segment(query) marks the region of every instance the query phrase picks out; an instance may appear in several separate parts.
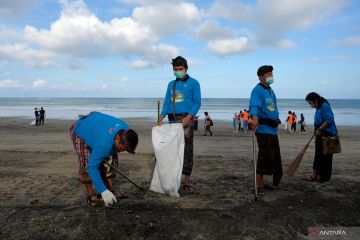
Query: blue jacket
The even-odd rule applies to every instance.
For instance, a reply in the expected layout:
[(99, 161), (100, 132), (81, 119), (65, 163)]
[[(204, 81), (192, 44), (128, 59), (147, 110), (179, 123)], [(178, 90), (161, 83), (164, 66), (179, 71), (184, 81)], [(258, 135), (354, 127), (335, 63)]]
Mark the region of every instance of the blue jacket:
[[(252, 91), (249, 106), (249, 112), (250, 117), (256, 115), (260, 118), (275, 120), (279, 119), (279, 112), (278, 112), (276, 96), (273, 90), (269, 87), (262, 86), (259, 82)], [(256, 130), (256, 133), (268, 134), (277, 135), (278, 133), (277, 127), (273, 127), (268, 125), (263, 124), (259, 124)]]
[(326, 121), (328, 125), (326, 129), (323, 130), (331, 136), (336, 136), (337, 134), (337, 130), (335, 125), (334, 116), (331, 108), (329, 104), (325, 102), (319, 106), (317, 107), (314, 118), (314, 125), (315, 129), (318, 129), (321, 125), (322, 123)]
[(125, 122), (117, 118), (98, 112), (92, 112), (92, 113), (77, 121), (74, 131), (74, 133), (82, 139), (91, 149), (91, 153), (88, 160), (88, 168), (87, 166), (88, 173), (97, 192), (101, 193), (107, 189), (101, 177), (100, 172), (100, 167), (102, 160), (112, 155), (115, 147), (114, 144), (115, 137), (119, 130), (127, 130), (128, 126)]
[[(201, 104), (201, 98), (200, 85), (197, 80), (192, 78), (187, 75), (187, 76), (184, 80), (180, 80), (176, 81), (176, 87), (175, 108), (176, 114), (187, 113), (192, 114), (190, 115), (195, 116), (200, 108)], [(161, 115), (166, 118), (166, 115), (174, 112), (173, 107), (173, 87), (176, 80), (172, 80), (168, 85)]]

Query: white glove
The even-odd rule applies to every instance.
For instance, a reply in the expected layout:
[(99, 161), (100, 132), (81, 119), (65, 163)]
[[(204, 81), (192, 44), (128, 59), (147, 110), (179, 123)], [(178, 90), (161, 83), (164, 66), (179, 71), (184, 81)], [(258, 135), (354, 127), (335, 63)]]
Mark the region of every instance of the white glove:
[(113, 203), (117, 202), (117, 200), (113, 193), (111, 191), (107, 190), (105, 190), (105, 191), (101, 193), (102, 198), (106, 206), (112, 205)]

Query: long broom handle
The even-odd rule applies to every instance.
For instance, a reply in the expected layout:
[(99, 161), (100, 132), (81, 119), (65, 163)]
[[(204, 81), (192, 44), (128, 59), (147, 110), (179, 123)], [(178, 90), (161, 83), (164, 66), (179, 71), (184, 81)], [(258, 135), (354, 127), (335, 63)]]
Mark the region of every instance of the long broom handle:
[(160, 100), (157, 100), (157, 125), (160, 125)]
[(256, 159), (256, 155), (255, 138), (255, 130), (252, 130), (252, 134), (253, 150), (253, 154), (254, 170), (254, 187), (255, 201), (257, 201), (257, 194), (256, 177), (256, 166), (257, 168)]
[(103, 160), (104, 164), (105, 163), (113, 169), (124, 178), (127, 180), (139, 189), (141, 190), (145, 190), (143, 188), (139, 186), (126, 176), (120, 172), (117, 168), (107, 162)]
[(310, 143), (315, 136), (315, 133), (314, 133), (311, 138), (307, 144), (307, 145), (310, 144)]

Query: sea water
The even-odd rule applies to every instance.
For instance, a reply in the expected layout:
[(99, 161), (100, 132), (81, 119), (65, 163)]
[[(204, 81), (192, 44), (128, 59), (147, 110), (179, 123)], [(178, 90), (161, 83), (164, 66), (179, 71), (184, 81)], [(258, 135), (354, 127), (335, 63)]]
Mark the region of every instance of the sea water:
[[(0, 117), (34, 118), (34, 108), (44, 107), (46, 111), (46, 117), (50, 119), (77, 119), (79, 115), (86, 114), (92, 111), (98, 111), (112, 115), (120, 118), (137, 117), (145, 117), (155, 120), (157, 117), (157, 98), (0, 98)], [(201, 108), (198, 113), (200, 120), (204, 117), (204, 111), (207, 111), (214, 120), (227, 120), (231, 122), (235, 112), (239, 113), (240, 110), (248, 109), (249, 99), (225, 98), (203, 98)], [(335, 119), (337, 125), (354, 126), (360, 126), (360, 99), (328, 99), (334, 113)], [(313, 124), (315, 109), (312, 109), (304, 99), (278, 99), (278, 107), (280, 114), (280, 120), (284, 123), (287, 117), (287, 112), (291, 111), (296, 113), (298, 120), (300, 120), (300, 113), (304, 114), (307, 125)], [(163, 99), (160, 99), (160, 111), (161, 111)]]

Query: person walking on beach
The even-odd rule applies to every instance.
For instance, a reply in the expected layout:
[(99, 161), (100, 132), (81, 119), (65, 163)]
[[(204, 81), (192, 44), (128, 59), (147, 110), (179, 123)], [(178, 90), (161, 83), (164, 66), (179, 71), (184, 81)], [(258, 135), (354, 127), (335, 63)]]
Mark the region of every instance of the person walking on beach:
[(279, 118), (279, 114), (277, 104), (277, 100), (274, 92), (270, 86), (274, 82), (273, 73), (273, 67), (269, 65), (266, 65), (259, 67), (257, 73), (260, 83), (257, 84), (252, 91), (250, 99), (249, 109), (252, 120), (253, 128), (257, 137), (258, 149), (258, 155), (256, 173), (256, 186), (258, 191), (258, 195), (263, 195), (263, 189), (265, 186), (263, 175), (273, 175), (273, 185), (268, 187), (274, 188), (278, 186), (283, 175), (282, 166), (278, 136), (278, 126), (281, 122)]
[(232, 122), (233, 126), (233, 132), (238, 132), (238, 114), (235, 112), (233, 116)]
[(205, 117), (204, 120), (204, 125), (205, 131), (204, 136), (208, 135), (207, 134), (208, 131), (210, 134), (210, 136), (213, 136), (213, 133), (211, 131), (211, 126), (213, 126), (213, 122), (208, 113), (209, 112), (204, 112)]
[(33, 109), (36, 111), (34, 111), (35, 117), (35, 126), (39, 126), (40, 124), (40, 116), (39, 112), (37, 108)]
[(184, 180), (184, 184), (182, 187), (183, 191), (189, 193), (193, 193), (194, 189), (190, 184), (190, 177), (192, 173), (193, 163), (193, 118), (197, 113), (201, 105), (201, 98), (200, 85), (198, 81), (187, 74), (188, 68), (187, 60), (180, 56), (179, 56), (172, 60), (172, 64), (174, 75), (177, 78), (169, 83), (167, 89), (160, 118), (160, 123), (161, 125), (163, 120), (167, 115), (170, 123), (182, 123), (184, 130), (185, 143), (183, 171), (181, 172), (185, 175)]
[(245, 109), (244, 108), (243, 117), (243, 131), (246, 132), (248, 131), (248, 122), (249, 114), (247, 110)]
[(116, 174), (109, 166), (103, 164), (104, 160), (115, 167), (118, 167), (118, 152), (122, 152), (126, 151), (130, 153), (134, 154), (138, 143), (138, 135), (134, 130), (130, 129), (125, 122), (115, 117), (98, 112), (93, 112), (88, 115), (84, 116), (72, 124), (70, 128), (70, 137), (76, 152), (77, 152), (79, 165), (78, 180), (85, 185), (88, 202), (90, 206), (96, 206), (101, 200), (95, 192), (99, 193), (106, 206), (110, 206), (115, 202), (117, 202), (117, 198), (124, 198), (125, 196), (114, 191), (113, 186), (113, 179)]
[(238, 131), (243, 131), (243, 114), (242, 109), (239, 113), (238, 118), (239, 118), (239, 122)]
[(39, 126), (40, 125), (44, 125), (45, 115), (45, 111), (42, 106), (39, 112), (40, 114)]
[(306, 100), (312, 108), (316, 108), (314, 119), (315, 135), (316, 135), (315, 146), (315, 155), (313, 165), (313, 169), (312, 174), (303, 178), (304, 180), (309, 181), (318, 181), (321, 183), (330, 181), (331, 176), (332, 172), (332, 164), (333, 154), (323, 154), (322, 150), (322, 137), (330, 136), (333, 137), (337, 135), (337, 130), (334, 119), (334, 115), (332, 111), (331, 107), (328, 101), (317, 93), (311, 92), (306, 96)]
[(289, 133), (293, 133), (292, 130), (292, 128), (293, 116), (291, 111), (288, 111), (288, 116), (286, 120), (287, 129)]
[(300, 123), (299, 121), (301, 128), (300, 133), (304, 132), (305, 133), (306, 133), (305, 126), (305, 119), (302, 113), (301, 112), (300, 119)]
[(295, 113), (296, 112), (292, 112), (292, 121), (291, 130), (292, 128), (293, 132), (296, 132), (297, 118), (297, 117)]
[(194, 125), (194, 131), (197, 131), (198, 129), (198, 117), (200, 116), (194, 116), (194, 123), (193, 121)]

